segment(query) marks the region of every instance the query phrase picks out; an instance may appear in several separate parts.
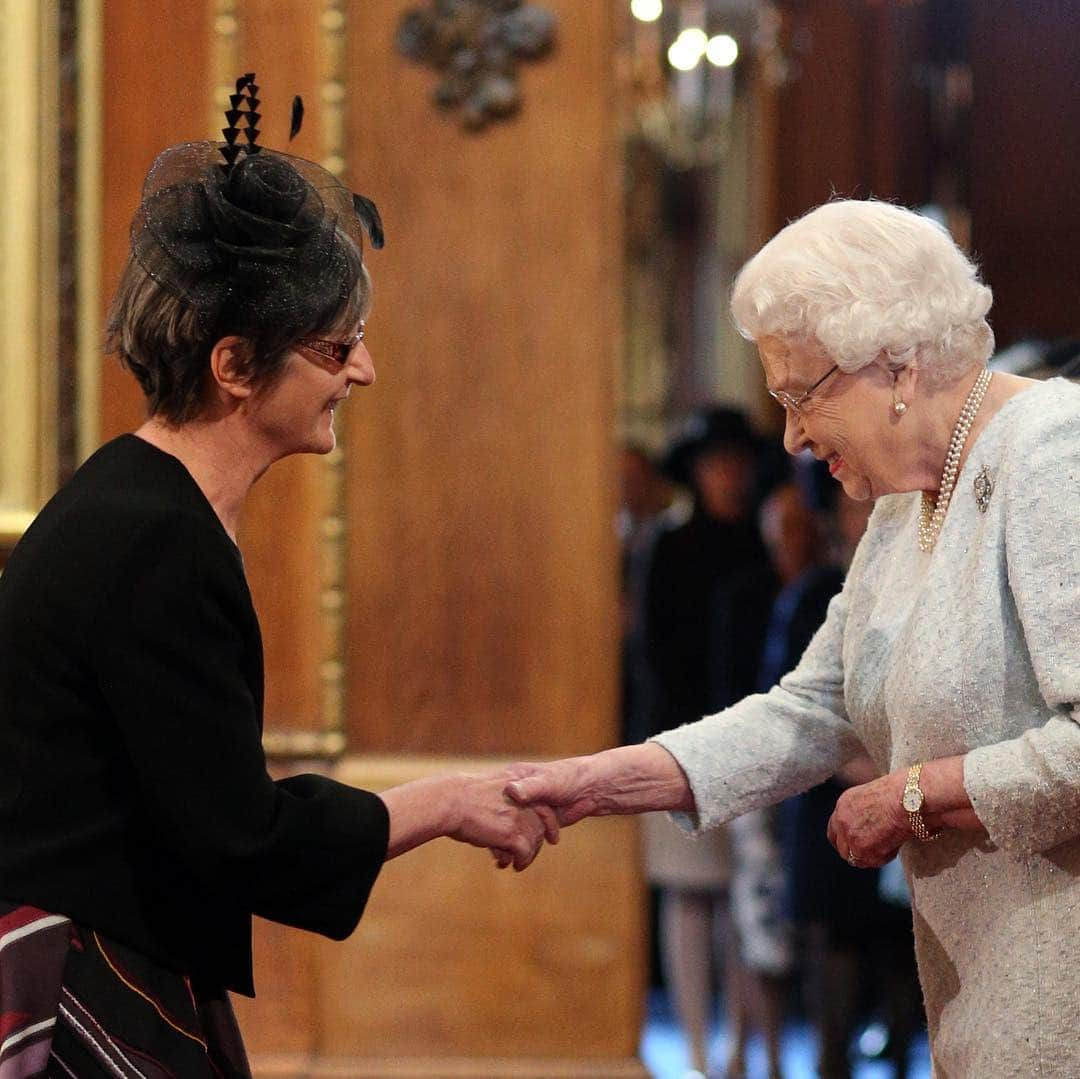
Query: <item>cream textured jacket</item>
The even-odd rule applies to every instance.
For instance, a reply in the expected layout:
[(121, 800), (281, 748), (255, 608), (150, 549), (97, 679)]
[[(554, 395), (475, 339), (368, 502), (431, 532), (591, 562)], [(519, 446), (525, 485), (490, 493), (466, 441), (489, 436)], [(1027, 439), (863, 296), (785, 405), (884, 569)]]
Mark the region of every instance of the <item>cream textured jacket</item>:
[(988, 836), (951, 832), (932, 844), (907, 843), (901, 853), (912, 891), (916, 945), (929, 1025), (935, 1079), (1080, 1079), (1080, 387), (1057, 378), (1013, 396), (983, 429), (964, 465), (934, 551), (922, 554), (917, 547), (918, 493), (880, 498), (843, 589), (797, 668), (770, 692), (655, 738), (685, 769), (698, 809), (689, 826), (704, 829), (816, 785), (863, 745), (884, 774), (919, 761), (964, 754), (964, 785)]

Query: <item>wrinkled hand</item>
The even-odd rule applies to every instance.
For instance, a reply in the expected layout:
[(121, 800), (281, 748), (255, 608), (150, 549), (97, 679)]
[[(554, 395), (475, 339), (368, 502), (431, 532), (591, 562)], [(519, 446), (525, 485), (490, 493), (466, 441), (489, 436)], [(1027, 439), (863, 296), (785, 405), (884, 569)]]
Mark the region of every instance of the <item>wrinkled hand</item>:
[[(568, 773), (561, 781), (551, 782), (551, 774), (561, 775), (570, 772), (559, 767), (572, 762), (560, 761), (551, 764), (518, 763), (507, 767), (500, 773), (504, 797), (513, 804), (529, 809), (537, 813), (549, 831), (553, 828), (557, 836), (560, 826), (571, 824), (590, 814), (586, 807), (576, 815), (568, 814), (565, 806), (560, 804), (561, 799), (570, 797), (575, 783)], [(492, 848), (491, 853), (499, 869), (505, 868), (513, 862), (510, 851)]]
[(912, 837), (907, 815), (901, 803), (907, 772), (896, 772), (850, 788), (842, 793), (828, 824), (827, 837), (841, 857), (860, 868), (876, 868), (884, 865), (894, 857), (902, 844)]
[(461, 775), (457, 799), (457, 823), (446, 833), (453, 838), (472, 845), (491, 849), (500, 867), (512, 866), (519, 871), (524, 870), (534, 861), (545, 841), (554, 844), (559, 841), (559, 824), (554, 812), (546, 806), (524, 807), (516, 804), (504, 794), (506, 775), (501, 771), (485, 775)]
[(569, 826), (589, 816), (603, 812), (599, 799), (590, 789), (590, 780), (586, 765), (588, 758), (576, 757), (542, 764), (522, 763), (512, 765), (504, 771), (506, 795), (518, 805), (536, 807), (540, 805), (550, 807), (561, 826)]

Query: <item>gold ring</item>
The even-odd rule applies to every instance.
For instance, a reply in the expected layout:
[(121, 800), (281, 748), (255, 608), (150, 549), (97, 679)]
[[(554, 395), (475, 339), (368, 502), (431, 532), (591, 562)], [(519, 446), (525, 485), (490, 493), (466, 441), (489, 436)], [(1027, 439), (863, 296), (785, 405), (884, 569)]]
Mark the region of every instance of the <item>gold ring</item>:
[(858, 861), (853, 851), (849, 850), (847, 857), (848, 863), (853, 867), (858, 868)]

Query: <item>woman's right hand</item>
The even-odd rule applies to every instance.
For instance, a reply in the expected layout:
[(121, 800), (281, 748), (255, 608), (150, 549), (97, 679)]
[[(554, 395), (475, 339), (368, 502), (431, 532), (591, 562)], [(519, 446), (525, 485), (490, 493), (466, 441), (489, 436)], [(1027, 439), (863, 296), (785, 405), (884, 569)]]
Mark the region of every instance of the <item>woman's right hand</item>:
[(506, 776), (502, 771), (490, 774), (450, 773), (428, 777), (385, 790), (380, 795), (389, 812), (390, 830), (387, 858), (393, 858), (435, 838), (446, 836), (468, 844), (491, 849), (499, 865), (512, 865), (519, 871), (529, 867), (545, 841), (556, 843), (559, 837), (559, 825), (555, 812), (545, 805), (519, 806), (505, 794)]
[(454, 800), (456, 804), (456, 822), (447, 833), (450, 837), (477, 847), (489, 848), (501, 869), (511, 864), (518, 871), (524, 870), (534, 861), (545, 841), (555, 845), (559, 839), (559, 823), (554, 811), (545, 804), (522, 808), (505, 795), (506, 777), (502, 771), (487, 775), (462, 774), (456, 777), (459, 783)]

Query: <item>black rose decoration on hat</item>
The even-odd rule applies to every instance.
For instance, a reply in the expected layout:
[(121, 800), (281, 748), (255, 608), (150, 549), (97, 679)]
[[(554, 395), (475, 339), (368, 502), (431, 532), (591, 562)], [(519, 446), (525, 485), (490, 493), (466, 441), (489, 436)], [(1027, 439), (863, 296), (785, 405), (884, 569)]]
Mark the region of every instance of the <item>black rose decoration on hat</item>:
[[(346, 189), (335, 176), (314, 162), (259, 146), (258, 87), (253, 73), (239, 78), (225, 115), (224, 143), (194, 142), (171, 147), (160, 154), (150, 169), (132, 226), (132, 251), (144, 268), (166, 289), (192, 305), (207, 323), (218, 326), (280, 316), (317, 319), (319, 309), (331, 310), (354, 291), (361, 272), (365, 235), (377, 249), (383, 245), (382, 223), (375, 203)], [(299, 132), (304, 106), (298, 97), (293, 101), (292, 134)]]

